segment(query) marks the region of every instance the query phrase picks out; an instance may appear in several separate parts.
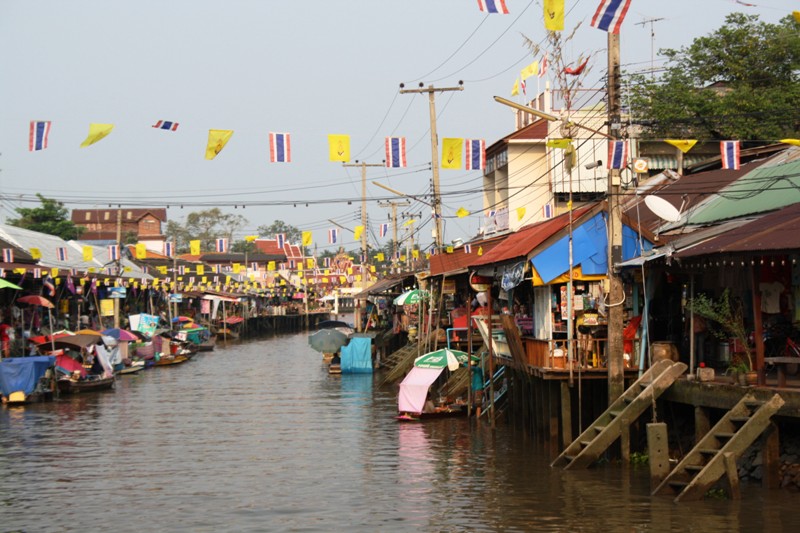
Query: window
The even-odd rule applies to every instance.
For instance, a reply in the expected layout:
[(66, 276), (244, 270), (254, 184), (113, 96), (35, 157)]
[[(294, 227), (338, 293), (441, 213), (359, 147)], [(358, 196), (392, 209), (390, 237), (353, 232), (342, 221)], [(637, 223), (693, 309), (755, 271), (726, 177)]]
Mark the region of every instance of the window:
[(104, 211), (104, 220), (108, 221), (110, 218), (110, 212), (106, 211), (105, 213)]
[(85, 220), (87, 221), (91, 220), (91, 212), (86, 212), (85, 215)]

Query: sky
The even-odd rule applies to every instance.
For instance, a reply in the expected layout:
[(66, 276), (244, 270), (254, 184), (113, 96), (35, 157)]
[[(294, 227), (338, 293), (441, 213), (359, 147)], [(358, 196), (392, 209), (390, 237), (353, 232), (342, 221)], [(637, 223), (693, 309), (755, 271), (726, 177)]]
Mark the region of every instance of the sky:
[[(438, 136), (485, 139), (487, 147), (514, 130), (514, 111), (493, 101), (494, 94), (508, 98), (519, 70), (536, 59), (524, 41), (545, 45), (541, 0), (506, 0), (510, 15), (482, 14), (475, 0), (136, 0), (1, 0), (0, 13), (0, 221), (14, 217), (16, 208), (37, 206), (36, 193), (62, 201), (67, 208), (168, 207), (168, 218), (182, 223), (188, 213), (217, 207), (249, 221), (234, 237), (256, 234), (256, 228), (280, 220), (312, 233), (319, 251), (330, 249), (326, 232), (337, 224), (350, 229), (360, 224), (361, 169), (329, 161), (327, 134), (350, 134), (352, 163), (382, 164), (386, 136), (406, 136), (408, 168), (366, 167), (370, 245), (387, 244), (378, 234), (378, 224), (389, 221), (390, 210), (379, 203), (404, 200), (372, 184), (376, 181), (413, 197), (431, 192), (428, 95), (399, 93), (399, 85), (465, 88), (436, 94)], [(755, 14), (772, 23), (800, 8), (799, 0), (737, 0), (634, 0), (621, 30), (621, 63), (628, 72), (663, 65), (657, 50), (685, 46), (720, 27), (731, 11)], [(481, 224), (481, 171), (441, 170), (440, 177), (446, 241), (475, 236)], [(607, 34), (588, 25), (600, 0), (566, 0), (566, 32), (579, 27), (564, 48), (567, 63), (593, 53), (583, 87), (598, 88), (605, 73)], [(270, 163), (268, 135), (271, 131), (291, 134), (292, 163)], [(430, 206), (415, 201), (398, 211), (415, 217), (421, 227), (417, 242), (432, 243)], [(53, 121), (47, 150), (28, 152), (28, 133), (30, 120)], [(209, 129), (234, 130), (231, 140), (215, 160), (204, 159)], [(114, 123), (113, 133), (92, 146), (79, 148), (92, 123)], [(180, 123), (175, 133), (151, 128), (160, 119)], [(342, 229), (344, 246), (357, 249), (352, 234)], [(453, 216), (461, 206), (473, 214), (462, 219)], [(537, 78), (528, 79), (528, 95), (536, 91)]]

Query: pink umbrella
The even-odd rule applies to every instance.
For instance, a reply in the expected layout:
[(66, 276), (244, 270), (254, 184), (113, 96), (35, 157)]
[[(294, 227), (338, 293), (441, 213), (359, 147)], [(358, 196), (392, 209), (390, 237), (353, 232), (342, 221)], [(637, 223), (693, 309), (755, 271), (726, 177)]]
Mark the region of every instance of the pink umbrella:
[(132, 333), (126, 330), (118, 328), (110, 328), (101, 332), (103, 335), (114, 338), (115, 340), (122, 341), (137, 341), (138, 337)]

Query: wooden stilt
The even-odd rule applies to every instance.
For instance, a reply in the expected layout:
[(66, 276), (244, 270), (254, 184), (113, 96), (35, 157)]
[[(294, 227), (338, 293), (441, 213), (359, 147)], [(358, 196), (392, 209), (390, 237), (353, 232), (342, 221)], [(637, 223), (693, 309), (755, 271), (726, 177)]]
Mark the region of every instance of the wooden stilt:
[(571, 395), (569, 386), (566, 381), (560, 381), (561, 397), (562, 439), (562, 446), (565, 447), (571, 443), (573, 439), (572, 434), (571, 403)]
[(647, 434), (649, 466), (650, 466), (651, 485), (651, 489), (655, 489), (666, 477), (669, 473), (668, 432), (666, 423), (649, 423), (646, 430)]
[(741, 500), (740, 484), (736, 462), (735, 454), (731, 452), (725, 452), (723, 455), (723, 459), (730, 492), (730, 498), (733, 500)]
[(763, 435), (762, 457), (763, 473), (762, 483), (765, 488), (774, 489), (780, 488), (780, 447), (779, 428), (773, 421)]

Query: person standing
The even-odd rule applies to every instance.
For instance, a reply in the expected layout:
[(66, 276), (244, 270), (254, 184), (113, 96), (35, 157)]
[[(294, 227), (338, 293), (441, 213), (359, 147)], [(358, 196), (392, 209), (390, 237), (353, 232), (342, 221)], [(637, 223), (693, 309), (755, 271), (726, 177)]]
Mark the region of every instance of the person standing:
[(0, 325), (0, 344), (2, 347), (2, 357), (10, 357), (11, 339), (13, 327), (9, 318), (5, 318)]
[(484, 388), (484, 376), (483, 371), (478, 361), (472, 361), (471, 372), (471, 386), (473, 393), (473, 402), (475, 409), (476, 417), (480, 417), (482, 405)]

